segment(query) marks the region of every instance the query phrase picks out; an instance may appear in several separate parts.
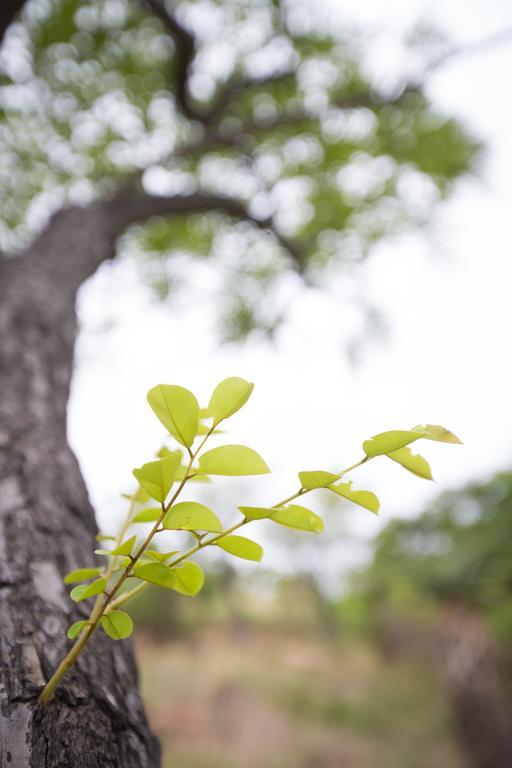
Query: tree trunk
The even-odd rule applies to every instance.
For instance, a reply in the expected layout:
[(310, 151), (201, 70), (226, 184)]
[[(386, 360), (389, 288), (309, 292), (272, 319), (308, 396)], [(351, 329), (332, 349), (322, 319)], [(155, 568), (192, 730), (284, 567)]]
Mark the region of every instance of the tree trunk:
[(115, 238), (136, 215), (120, 194), (114, 201), (81, 208), (70, 208), (60, 211), (22, 257), (0, 263), (0, 695), (0, 768), (156, 768), (160, 763), (158, 742), (149, 730), (137, 687), (137, 674), (130, 641), (115, 642), (97, 632), (76, 665), (63, 680), (53, 701), (45, 708), (36, 705), (36, 697), (69, 646), (65, 633), (70, 623), (86, 616), (87, 607), (71, 602), (61, 580), (66, 571), (91, 564), (96, 526), (80, 470), (66, 439), (66, 413), (76, 331), (75, 299), (78, 288), (112, 252)]
[(512, 765), (512, 719), (510, 713), (510, 703), (505, 693), (504, 678), (497, 647), (481, 619), (460, 606), (445, 608), (440, 628), (436, 634), (435, 653), (452, 703), (455, 722), (469, 765), (473, 768), (505, 768)]
[[(131, 223), (159, 215), (220, 211), (235, 219), (248, 219), (247, 211), (233, 199), (199, 193), (168, 197), (152, 196), (134, 188), (135, 178), (120, 187), (111, 199), (82, 208), (76, 206), (60, 210), (21, 257), (0, 261), (0, 621), (0, 768), (65, 768), (153, 768), (159, 765), (159, 747), (148, 728), (137, 690), (137, 676), (129, 641), (116, 643), (97, 632), (47, 708), (36, 707), (35, 699), (67, 650), (66, 629), (76, 619), (87, 618), (85, 607), (72, 604), (60, 579), (69, 570), (90, 565), (95, 543), (94, 515), (78, 465), (66, 439), (66, 413), (76, 332), (75, 298), (78, 289), (103, 261), (112, 258), (116, 239)], [(250, 219), (255, 226), (265, 229), (269, 223)]]

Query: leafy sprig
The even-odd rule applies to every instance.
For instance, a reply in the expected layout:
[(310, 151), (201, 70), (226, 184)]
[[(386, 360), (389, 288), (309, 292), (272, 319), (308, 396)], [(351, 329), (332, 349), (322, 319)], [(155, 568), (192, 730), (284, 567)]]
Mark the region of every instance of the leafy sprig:
[[(96, 550), (96, 555), (108, 557), (107, 566), (82, 568), (69, 573), (64, 577), (65, 584), (76, 583), (70, 593), (71, 599), (78, 603), (96, 596), (88, 619), (77, 621), (68, 628), (67, 636), (75, 642), (42, 691), (38, 701), (44, 705), (51, 699), (61, 679), (72, 666), (98, 627), (114, 640), (126, 639), (133, 631), (133, 620), (121, 607), (152, 585), (194, 596), (202, 589), (205, 577), (200, 565), (190, 558), (206, 548), (214, 546), (233, 556), (254, 561), (262, 560), (263, 550), (259, 544), (236, 532), (253, 522), (265, 520), (298, 530), (319, 533), (323, 530), (323, 519), (309, 509), (295, 502), (312, 491), (325, 489), (377, 514), (380, 501), (372, 491), (352, 489), (352, 481), (344, 482), (344, 475), (378, 456), (388, 457), (419, 477), (433, 479), (429, 465), (423, 457), (413, 454), (409, 446), (421, 438), (455, 444), (461, 442), (454, 434), (437, 425), (416, 426), (412, 429), (383, 432), (363, 442), (362, 459), (336, 473), (323, 470), (303, 471), (299, 473), (300, 487), (295, 493), (270, 506), (238, 506), (241, 517), (224, 530), (220, 520), (210, 508), (196, 501), (178, 500), (188, 482), (210, 480), (211, 476), (245, 476), (267, 474), (271, 469), (255, 450), (243, 445), (222, 445), (202, 452), (211, 434), (219, 432), (218, 426), (244, 406), (253, 392), (253, 385), (240, 377), (230, 377), (220, 382), (214, 390), (206, 409), (201, 409), (194, 394), (181, 386), (160, 384), (148, 392), (148, 403), (169, 434), (182, 447), (172, 450), (165, 446), (159, 451), (158, 458), (132, 470), (139, 488), (129, 497), (129, 510), (117, 536), (98, 536), (111, 547)], [(188, 531), (194, 538), (194, 545), (183, 551), (161, 552), (153, 542), (161, 531)], [(152, 523), (150, 530), (140, 543), (136, 532), (126, 537), (135, 525)], [(159, 506), (146, 506), (153, 501)], [(137, 583), (127, 588), (128, 581)]]

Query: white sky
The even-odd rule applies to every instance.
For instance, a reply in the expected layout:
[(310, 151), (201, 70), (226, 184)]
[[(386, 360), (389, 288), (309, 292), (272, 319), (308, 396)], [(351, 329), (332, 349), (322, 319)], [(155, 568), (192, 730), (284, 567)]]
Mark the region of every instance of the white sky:
[[(391, 517), (414, 515), (437, 493), (512, 465), (512, 367), (509, 350), (512, 308), (510, 297), (512, 282), (510, 223), (512, 196), (511, 90), (512, 43), (484, 52), (456, 58), (431, 78), (429, 90), (436, 104), (461, 117), (487, 143), (488, 153), (482, 179), (462, 182), (452, 200), (439, 209), (430, 232), (396, 240), (378, 248), (362, 272), (366, 295), (382, 310), (392, 329), (387, 343), (371, 346), (357, 370), (351, 368), (342, 350), (354, 331), (354, 318), (342, 299), (346, 277), (341, 274), (326, 293), (295, 286), (288, 318), (272, 346), (262, 342), (219, 348), (212, 322), (214, 309), (208, 302), (179, 299), (171, 308), (154, 304), (129, 264), (104, 267), (82, 290), (78, 307), (82, 326), (69, 411), (70, 439), (81, 463), (102, 528), (113, 530), (122, 508), (118, 494), (131, 488), (131, 468), (150, 459), (163, 434), (145, 402), (145, 392), (159, 381), (189, 386), (205, 404), (214, 385), (227, 375), (239, 375), (256, 382), (255, 393), (243, 412), (234, 418), (227, 442), (245, 442), (263, 453), (275, 474), (259, 482), (257, 491), (251, 479), (237, 483), (236, 503), (274, 502), (296, 489), (295, 472), (304, 469), (339, 469), (360, 457), (362, 440), (384, 429), (408, 428), (418, 423), (441, 423), (456, 432), (466, 444), (462, 448), (430, 443), (416, 444), (431, 463), (437, 483), (422, 482), (383, 458), (353, 474), (354, 486), (374, 489), (382, 503), (380, 519), (358, 508), (339, 507), (352, 534), (368, 539)], [(409, 28), (418, 18), (436, 22), (457, 44), (476, 40), (512, 25), (512, 5), (506, 0), (467, 3), (460, 0), (395, 0), (388, 2), (342, 2), (345, 18), (394, 32)], [(384, 42), (376, 48), (376, 65), (393, 67), (393, 48)], [(264, 563), (276, 566), (280, 550), (271, 547)], [(329, 536), (314, 540), (319, 559)], [(341, 553), (348, 563), (357, 559), (347, 546)], [(323, 503), (312, 498), (311, 507), (319, 512)]]

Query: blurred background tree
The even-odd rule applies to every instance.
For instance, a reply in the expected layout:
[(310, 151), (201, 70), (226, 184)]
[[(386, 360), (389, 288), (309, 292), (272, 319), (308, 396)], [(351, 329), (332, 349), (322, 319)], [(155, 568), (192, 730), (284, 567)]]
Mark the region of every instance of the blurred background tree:
[[(136, 678), (129, 646), (115, 649), (97, 637), (86, 667), (74, 670), (58, 699), (44, 712), (34, 711), (32, 701), (63, 651), (64, 629), (75, 616), (58, 586), (59, 575), (82, 564), (94, 545), (95, 521), (75, 458), (66, 443), (66, 411), (76, 331), (75, 296), (81, 284), (118, 251), (140, 256), (141, 270), (162, 298), (172, 288), (173, 264), (208, 255), (228, 274), (221, 322), (228, 337), (241, 338), (257, 326), (271, 333), (284, 311), (278, 300), (280, 275), (293, 268), (311, 282), (326, 280), (335, 268), (351, 269), (367, 257), (376, 241), (428, 221), (433, 206), (449, 194), (456, 180), (475, 169), (481, 148), (454, 117), (436, 112), (423, 91), (423, 81), (432, 59), (447, 50), (442, 38), (420, 34), (414, 71), (397, 82), (375, 81), (365, 69), (365, 35), (339, 28), (334, 15), (307, 1), (200, 2), (35, 0), (3, 3), (1, 13), (0, 172), (3, 218), (0, 228), (0, 372), (3, 378), (0, 411), (0, 476), (7, 491), (0, 497), (6, 544), (0, 563), (5, 593), (1, 655), (5, 696), (1, 726), (13, 765), (156, 766), (159, 748), (148, 730), (140, 701), (133, 691)], [(32, 579), (43, 567), (44, 589)]]
[(443, 494), (429, 509), (416, 519), (389, 523), (378, 537), (373, 562), (355, 581), (352, 599), (357, 604), (362, 597), (363, 611), (374, 634), (390, 657), (419, 648), (440, 672), (453, 706), (455, 721), (470, 765), (476, 768), (490, 768), (512, 762), (512, 713), (510, 701), (512, 630), (512, 610), (511, 606), (512, 574), (510, 547), (512, 532), (512, 477), (510, 473), (500, 473), (484, 484), (473, 484), (457, 492)]

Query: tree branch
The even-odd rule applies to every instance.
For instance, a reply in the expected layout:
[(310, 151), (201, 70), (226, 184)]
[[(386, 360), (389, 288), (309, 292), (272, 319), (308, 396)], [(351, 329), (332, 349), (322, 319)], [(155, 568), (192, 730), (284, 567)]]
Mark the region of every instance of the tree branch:
[(244, 91), (249, 89), (268, 86), (288, 80), (296, 75), (296, 70), (288, 70), (290, 71), (281, 72), (268, 76), (257, 78), (239, 77), (226, 84), (221, 90), (217, 98), (205, 115), (204, 122), (210, 125), (219, 121), (223, 116), (226, 109), (232, 100), (238, 96)]
[(463, 56), (477, 54), (491, 50), (500, 45), (509, 43), (512, 39), (512, 27), (508, 27), (484, 38), (475, 40), (466, 44), (453, 46), (426, 65), (424, 74), (424, 78), (453, 59)]
[(252, 215), (243, 204), (231, 198), (198, 192), (188, 195), (161, 196), (148, 194), (125, 184), (108, 202), (100, 204), (107, 205), (112, 239), (117, 238), (122, 231), (135, 222), (146, 220), (154, 216), (175, 215), (198, 213), (220, 212), (240, 221), (246, 221), (255, 227), (272, 235), (280, 246), (290, 255), (295, 266), (300, 271), (304, 268), (307, 245), (297, 243), (282, 235), (276, 228), (271, 218), (259, 219)]
[(196, 109), (191, 103), (188, 88), (191, 67), (196, 51), (196, 42), (194, 36), (178, 22), (174, 14), (170, 13), (164, 0), (143, 0), (152, 13), (160, 19), (172, 37), (176, 47), (175, 63), (176, 67), (176, 99), (184, 115), (191, 119), (198, 120), (206, 126), (214, 124), (219, 121), (231, 100), (247, 89), (257, 87), (262, 87), (283, 81), (295, 75), (295, 70), (282, 72), (260, 78), (239, 77), (233, 80), (222, 88), (217, 98), (209, 109), (204, 110)]
[(195, 39), (191, 33), (177, 21), (176, 17), (168, 11), (164, 0), (145, 0), (146, 4), (154, 15), (160, 19), (171, 36), (174, 42), (176, 50), (175, 56), (176, 76), (176, 99), (184, 115), (189, 118), (201, 120), (201, 116), (190, 103), (188, 84), (192, 62), (196, 51)]
[(3, 0), (0, 4), (0, 44), (1, 44), (8, 28), (18, 14), (22, 9), (26, 2), (26, 0)]
[[(198, 139), (178, 147), (171, 152), (168, 157), (161, 159), (158, 163), (164, 163), (172, 159), (185, 158), (189, 155), (225, 149), (229, 149), (244, 154), (248, 154), (247, 143), (252, 143), (252, 139), (260, 133), (265, 133), (282, 128), (297, 127), (302, 123), (313, 122), (317, 123), (321, 118), (317, 115), (304, 110), (298, 110), (291, 112), (282, 112), (267, 122), (261, 122), (251, 118), (247, 120), (232, 134), (220, 131), (216, 125), (205, 127), (204, 135)], [(386, 105), (398, 105), (408, 94), (419, 93), (420, 87), (415, 84), (404, 87), (398, 95), (388, 98), (381, 97), (368, 91), (350, 96), (343, 96), (331, 102), (330, 107), (338, 109), (347, 109), (366, 108), (373, 109)]]

